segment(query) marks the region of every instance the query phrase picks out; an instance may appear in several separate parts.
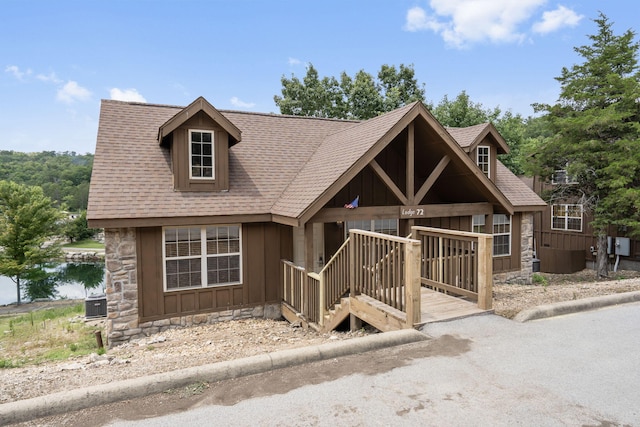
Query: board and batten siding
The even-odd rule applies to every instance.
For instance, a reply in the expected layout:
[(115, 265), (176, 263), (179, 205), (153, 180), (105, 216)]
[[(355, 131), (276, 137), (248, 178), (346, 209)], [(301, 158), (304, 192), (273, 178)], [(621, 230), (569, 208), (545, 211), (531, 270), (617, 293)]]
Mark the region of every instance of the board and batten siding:
[(196, 314), (263, 305), (267, 303), (278, 303), (282, 300), (280, 260), (292, 258), (292, 233), (290, 227), (269, 223), (242, 224), (242, 285), (220, 286), (164, 292), (163, 277), (162, 242), (162, 227), (137, 228), (137, 232), (139, 321), (144, 322)]

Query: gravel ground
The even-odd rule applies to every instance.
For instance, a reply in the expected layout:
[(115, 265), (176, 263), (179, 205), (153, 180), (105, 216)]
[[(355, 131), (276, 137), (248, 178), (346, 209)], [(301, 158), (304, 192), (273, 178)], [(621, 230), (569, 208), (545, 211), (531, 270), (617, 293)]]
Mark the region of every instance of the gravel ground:
[[(174, 329), (111, 349), (104, 355), (85, 356), (61, 362), (52, 362), (34, 366), (0, 370), (0, 404), (56, 392), (105, 383), (188, 367), (217, 362), (285, 349), (320, 344), (337, 340), (344, 340), (365, 335), (375, 331), (365, 330), (354, 332), (334, 332), (323, 335), (291, 325), (284, 321), (250, 319), (181, 329)], [(511, 318), (521, 310), (539, 305), (588, 297), (640, 290), (640, 273), (627, 271), (615, 273), (617, 280), (596, 281), (593, 271), (586, 271), (572, 275), (559, 275), (543, 274), (549, 283), (545, 285), (514, 285), (494, 284), (494, 307), (497, 314)]]

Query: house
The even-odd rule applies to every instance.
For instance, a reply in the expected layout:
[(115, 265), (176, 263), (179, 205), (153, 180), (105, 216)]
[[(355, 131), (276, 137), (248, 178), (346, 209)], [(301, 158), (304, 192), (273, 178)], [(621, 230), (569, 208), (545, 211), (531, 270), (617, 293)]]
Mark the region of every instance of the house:
[(186, 107), (102, 100), (87, 217), (91, 227), (104, 228), (106, 249), (107, 331), (111, 345), (159, 331), (167, 327), (247, 317), (280, 317), (280, 304), (283, 297), (281, 260), (288, 260), (311, 271), (318, 271), (344, 243), (348, 231), (355, 228), (407, 236), (415, 224), (457, 230), (493, 233), (493, 268), (497, 279), (530, 282), (533, 253), (533, 214), (547, 205), (496, 159), (509, 148), (491, 124), (448, 130), (441, 126), (422, 103), (416, 102), (367, 121), (351, 121), (218, 110), (201, 97)]
[[(537, 257), (540, 261), (540, 271), (550, 273), (572, 273), (588, 268), (595, 269), (597, 249), (597, 238), (591, 225), (592, 216), (578, 198), (569, 196), (558, 197), (543, 210), (534, 213), (534, 247)], [(612, 226), (608, 228), (608, 251), (610, 270), (617, 269), (640, 270), (640, 240), (630, 238), (625, 229)], [(529, 187), (541, 196), (554, 192), (561, 186), (568, 187), (575, 184), (565, 170), (557, 170), (549, 183), (539, 177), (521, 178)]]

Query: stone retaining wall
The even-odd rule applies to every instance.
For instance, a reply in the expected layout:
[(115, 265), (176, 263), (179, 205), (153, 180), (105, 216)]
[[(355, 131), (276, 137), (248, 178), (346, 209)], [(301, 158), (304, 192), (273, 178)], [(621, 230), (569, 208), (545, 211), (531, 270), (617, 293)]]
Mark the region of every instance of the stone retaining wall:
[(77, 252), (65, 251), (65, 262), (96, 262), (105, 260), (105, 254), (101, 252)]
[(280, 304), (270, 304), (263, 306), (236, 309), (177, 317), (142, 323), (139, 322), (136, 245), (136, 233), (134, 228), (124, 228), (120, 229), (105, 229), (105, 268), (106, 272), (105, 285), (107, 304), (107, 310), (106, 331), (109, 347), (113, 347), (127, 342), (133, 339), (137, 339), (172, 328), (251, 318), (262, 318), (277, 319), (281, 317)]

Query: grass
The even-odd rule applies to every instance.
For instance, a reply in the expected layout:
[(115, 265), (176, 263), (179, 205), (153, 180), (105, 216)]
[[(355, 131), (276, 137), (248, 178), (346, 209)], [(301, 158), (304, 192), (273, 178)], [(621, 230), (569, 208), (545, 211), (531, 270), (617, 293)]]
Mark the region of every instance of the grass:
[(66, 360), (73, 356), (80, 356), (99, 351), (96, 341), (95, 332), (98, 328), (86, 324), (79, 318), (84, 316), (84, 304), (36, 311), (24, 314), (0, 317), (0, 368), (11, 368), (42, 363), (48, 361)]
[(104, 244), (100, 242), (90, 239), (83, 240), (63, 245), (63, 247), (68, 248), (91, 249), (104, 249)]
[(541, 274), (537, 273), (533, 273), (532, 276), (532, 283), (534, 284), (541, 285), (545, 287), (548, 286), (549, 283), (546, 277), (545, 277)]

